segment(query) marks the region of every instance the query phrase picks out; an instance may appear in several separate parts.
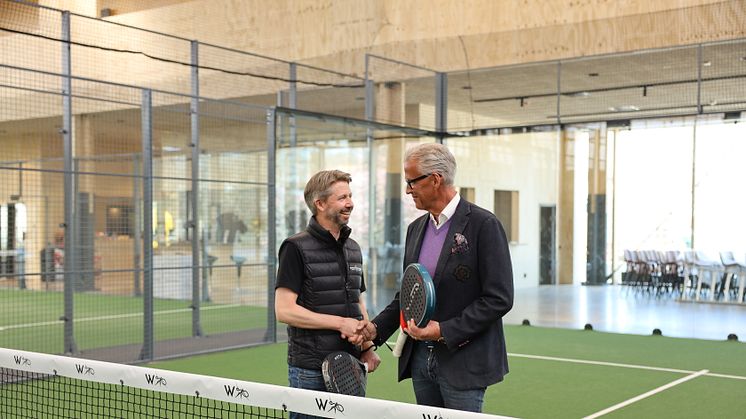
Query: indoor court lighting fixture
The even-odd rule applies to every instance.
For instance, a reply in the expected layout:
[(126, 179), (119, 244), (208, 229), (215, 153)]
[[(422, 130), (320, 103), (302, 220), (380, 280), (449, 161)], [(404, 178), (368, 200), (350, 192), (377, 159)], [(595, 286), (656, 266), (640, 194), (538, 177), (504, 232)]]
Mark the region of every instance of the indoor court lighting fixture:
[(640, 109), (639, 107), (632, 105), (620, 105), (622, 106), (614, 107), (609, 107), (608, 110), (614, 112), (628, 112), (639, 111)]

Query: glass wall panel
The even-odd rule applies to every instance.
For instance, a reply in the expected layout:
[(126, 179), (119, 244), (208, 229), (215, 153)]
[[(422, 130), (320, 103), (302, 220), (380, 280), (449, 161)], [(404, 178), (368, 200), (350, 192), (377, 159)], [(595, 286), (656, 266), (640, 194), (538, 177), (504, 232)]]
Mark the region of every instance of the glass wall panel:
[[(518, 201), (513, 204), (510, 219), (501, 219), (502, 225), (511, 225), (517, 239), (510, 244), (516, 291), (514, 309), (504, 318), (507, 323), (520, 324), (524, 318), (536, 323), (546, 325), (562, 324), (562, 313), (556, 313), (554, 296), (556, 287), (539, 287), (540, 283), (555, 284), (556, 260), (556, 243), (554, 236), (557, 226), (556, 212), (558, 201), (559, 132), (550, 128), (545, 131), (510, 133), (464, 138), (449, 138), (446, 143), (455, 155), (458, 167), (455, 182), (457, 188), (474, 188), (475, 204), (492, 212), (501, 204), (495, 201), (495, 196), (511, 196)], [(549, 262), (542, 272), (542, 257)], [(512, 194), (496, 194), (496, 191), (508, 191)]]
[(276, 127), (277, 139), (277, 247), (284, 239), (304, 229), (312, 213), (304, 202), (303, 193), (307, 180), (318, 171), (336, 169), (351, 173), (354, 208), (349, 224), (353, 231), (352, 236), (363, 248), (367, 290), (365, 297), (369, 312), (374, 315), (389, 302), (398, 288), (402, 267), (403, 242), (406, 225), (416, 217), (418, 212), (405, 194), (402, 171), (402, 159), (405, 148), (418, 141), (433, 141), (421, 132), (398, 130), (397, 128), (328, 117), (302, 116), (279, 114)]
[(707, 252), (717, 259), (720, 251), (733, 251), (738, 260), (743, 261), (746, 254), (746, 219), (743, 214), (746, 207), (746, 194), (742, 193), (742, 185), (746, 175), (743, 164), (746, 160), (746, 125), (736, 121), (724, 121), (719, 118), (713, 121), (698, 123), (696, 130), (696, 152), (694, 166), (695, 173), (694, 238), (694, 248)]

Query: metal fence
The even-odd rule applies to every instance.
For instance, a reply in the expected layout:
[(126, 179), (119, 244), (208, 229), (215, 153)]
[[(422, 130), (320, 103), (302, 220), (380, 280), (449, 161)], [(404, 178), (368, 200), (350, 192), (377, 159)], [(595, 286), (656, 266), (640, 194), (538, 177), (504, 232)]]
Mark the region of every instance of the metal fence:
[(130, 362), (271, 341), (277, 337), (273, 306), (276, 239), (299, 229), (306, 221), (299, 194), (310, 170), (324, 168), (324, 159), (343, 155), (355, 179), (364, 179), (369, 204), (362, 234), (375, 306), (386, 302), (395, 285), (403, 221), (415, 211), (402, 202), (400, 156), (408, 144), (454, 135), (467, 137), (491, 129), (707, 113), (739, 113), (746, 108), (746, 41), (739, 40), (623, 54), (446, 73), (368, 54), (364, 78), (10, 0), (0, 0), (0, 275), (0, 346), (57, 353), (76, 352), (88, 357)]

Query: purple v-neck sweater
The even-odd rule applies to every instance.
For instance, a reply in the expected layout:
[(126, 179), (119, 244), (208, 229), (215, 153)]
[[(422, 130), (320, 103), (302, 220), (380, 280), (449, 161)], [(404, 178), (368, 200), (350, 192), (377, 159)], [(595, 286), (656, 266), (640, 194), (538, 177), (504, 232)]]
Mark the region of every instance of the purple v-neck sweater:
[(427, 228), (423, 240), (418, 260), (418, 262), (425, 267), (433, 279), (440, 254), (446, 239), (451, 221), (449, 218), (439, 229), (436, 229), (432, 220), (427, 220)]

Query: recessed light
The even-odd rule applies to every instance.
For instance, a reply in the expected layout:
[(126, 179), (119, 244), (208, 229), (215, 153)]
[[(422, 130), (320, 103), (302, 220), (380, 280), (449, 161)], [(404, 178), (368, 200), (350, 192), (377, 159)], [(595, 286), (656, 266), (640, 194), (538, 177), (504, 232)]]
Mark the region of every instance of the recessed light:
[(640, 109), (639, 107), (632, 105), (620, 105), (622, 106), (614, 107), (609, 107), (608, 110), (614, 112), (626, 112), (639, 111)]

